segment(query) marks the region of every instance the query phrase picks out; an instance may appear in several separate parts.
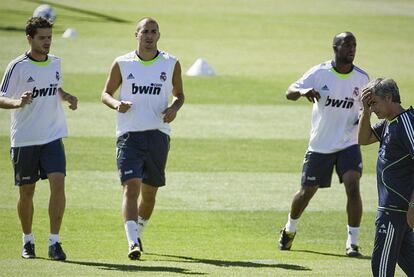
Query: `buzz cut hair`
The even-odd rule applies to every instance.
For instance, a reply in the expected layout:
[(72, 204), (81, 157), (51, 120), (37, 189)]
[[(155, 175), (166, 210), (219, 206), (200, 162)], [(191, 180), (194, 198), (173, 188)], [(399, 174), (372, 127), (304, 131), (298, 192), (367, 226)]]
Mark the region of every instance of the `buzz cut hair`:
[(159, 27), (158, 22), (154, 19), (150, 17), (144, 17), (140, 19), (139, 19), (136, 27), (136, 31), (139, 32), (142, 26), (143, 21), (144, 22), (155, 23), (157, 26), (159, 30)]
[(332, 46), (339, 46), (346, 37), (350, 37), (350, 36), (355, 38), (354, 34), (348, 31), (346, 31), (344, 32), (339, 33), (334, 36), (332, 44), (334, 45)]
[(381, 77), (383, 78), (375, 78), (377, 79), (371, 81), (365, 86), (364, 90), (368, 90), (372, 92), (374, 94), (382, 98), (383, 99), (387, 96), (391, 96), (392, 100), (392, 102), (397, 103), (401, 103), (399, 91), (397, 84), (393, 79), (389, 78), (385, 78)]
[(46, 19), (42, 17), (32, 17), (27, 21), (25, 29), (26, 35), (29, 35), (32, 39), (37, 33), (37, 29), (42, 28), (51, 28), (53, 27), (53, 23)]

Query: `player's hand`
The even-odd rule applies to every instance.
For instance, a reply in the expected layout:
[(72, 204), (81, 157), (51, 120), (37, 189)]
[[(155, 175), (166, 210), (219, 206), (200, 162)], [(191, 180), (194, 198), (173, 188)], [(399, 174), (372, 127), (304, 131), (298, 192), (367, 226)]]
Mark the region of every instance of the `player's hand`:
[(175, 118), (177, 113), (177, 109), (173, 106), (172, 106), (170, 107), (169, 107), (163, 111), (164, 117), (164, 122), (168, 123), (172, 122)]
[(371, 91), (367, 89), (364, 89), (361, 95), (361, 100), (363, 104), (363, 109), (366, 110), (370, 110), (370, 106), (372, 101), (372, 96), (373, 96)]
[(32, 93), (31, 91), (28, 91), (24, 92), (20, 98), (20, 100), (19, 107), (23, 107), (28, 104), (32, 103), (33, 99), (32, 97)]
[(129, 101), (120, 101), (120, 102), (116, 109), (118, 112), (123, 113), (127, 112), (131, 107), (133, 103)]
[(413, 230), (414, 226), (414, 208), (409, 208), (407, 212), (407, 222), (411, 229), (412, 228)]
[(70, 104), (69, 107), (71, 110), (75, 110), (77, 109), (77, 105), (78, 101), (77, 97), (76, 97), (72, 95), (68, 95), (66, 98), (66, 101)]
[(301, 92), (301, 96), (302, 96), (307, 98), (309, 102), (316, 103), (321, 97), (318, 91), (312, 89), (306, 92)]

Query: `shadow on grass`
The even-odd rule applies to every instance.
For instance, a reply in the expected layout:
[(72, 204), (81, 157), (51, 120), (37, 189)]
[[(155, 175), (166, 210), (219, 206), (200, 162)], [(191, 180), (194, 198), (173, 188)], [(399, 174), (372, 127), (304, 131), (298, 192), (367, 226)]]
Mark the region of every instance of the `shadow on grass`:
[[(205, 275), (205, 273), (193, 272), (187, 269), (177, 267), (157, 266), (145, 266), (137, 265), (119, 264), (110, 263), (94, 262), (80, 261), (69, 260), (62, 262), (64, 263), (95, 267), (102, 270), (114, 271), (135, 272), (154, 272), (177, 273), (183, 274), (200, 275)], [(137, 261), (139, 265), (140, 261)]]
[(25, 32), (25, 28), (18, 27), (12, 26), (0, 26), (0, 31), (14, 32), (23, 33)]
[[(149, 253), (145, 253), (146, 256), (154, 256), (172, 258), (177, 258), (180, 260), (172, 260), (175, 262), (199, 263), (223, 267), (236, 267), (259, 268), (279, 268), (289, 270), (306, 271), (310, 271), (311, 269), (303, 266), (291, 264), (269, 263), (266, 261), (262, 262), (258, 261), (232, 261), (220, 260), (208, 259), (196, 258), (184, 256), (163, 254)], [(167, 261), (172, 261), (170, 260), (164, 260)]]
[(48, 4), (54, 7), (70, 11), (75, 12), (82, 14), (96, 17), (104, 20), (107, 21), (119, 23), (130, 23), (130, 21), (126, 20), (120, 18), (105, 14), (96, 12), (90, 10), (78, 8), (68, 5), (61, 4), (59, 3), (51, 2), (40, 0), (26, 0), (24, 1), (29, 2), (43, 4)]
[[(331, 253), (321, 252), (309, 250), (289, 250), (292, 252), (297, 252), (306, 253), (322, 255), (327, 256), (339, 257), (343, 258), (352, 259), (352, 258), (349, 257), (345, 255)], [(371, 256), (366, 256), (365, 255), (358, 257), (354, 257), (353, 259), (357, 259), (371, 260)]]

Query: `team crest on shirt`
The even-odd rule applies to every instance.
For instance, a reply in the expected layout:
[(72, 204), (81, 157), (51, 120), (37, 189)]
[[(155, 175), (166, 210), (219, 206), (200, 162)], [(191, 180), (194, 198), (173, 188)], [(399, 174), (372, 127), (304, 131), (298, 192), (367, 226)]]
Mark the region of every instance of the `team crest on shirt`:
[(168, 79), (167, 78), (166, 72), (161, 72), (160, 76), (160, 80), (164, 82)]
[(60, 79), (60, 75), (58, 71), (56, 71), (56, 76), (55, 76), (57, 81), (61, 80)]
[(353, 95), (356, 96), (360, 95), (359, 94), (359, 88), (357, 87), (355, 87), (353, 91)]

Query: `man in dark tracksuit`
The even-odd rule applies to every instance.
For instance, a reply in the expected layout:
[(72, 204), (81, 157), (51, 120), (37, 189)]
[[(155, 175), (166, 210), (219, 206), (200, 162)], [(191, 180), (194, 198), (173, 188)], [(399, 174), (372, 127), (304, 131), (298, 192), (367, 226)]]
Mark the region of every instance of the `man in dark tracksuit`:
[[(414, 235), (413, 230), (414, 222), (414, 111), (412, 107), (406, 110), (402, 108), (397, 84), (391, 79), (378, 78), (367, 85), (362, 94), (361, 99), (363, 103), (363, 112), (360, 120), (358, 137), (359, 143), (365, 145), (380, 141), (377, 164), (377, 181), (379, 200), (379, 204), (376, 221), (376, 227), (375, 242), (372, 257), (372, 271), (374, 276), (394, 276), (396, 264), (409, 276), (414, 276)], [(371, 128), (370, 116), (373, 111), (382, 120)]]

